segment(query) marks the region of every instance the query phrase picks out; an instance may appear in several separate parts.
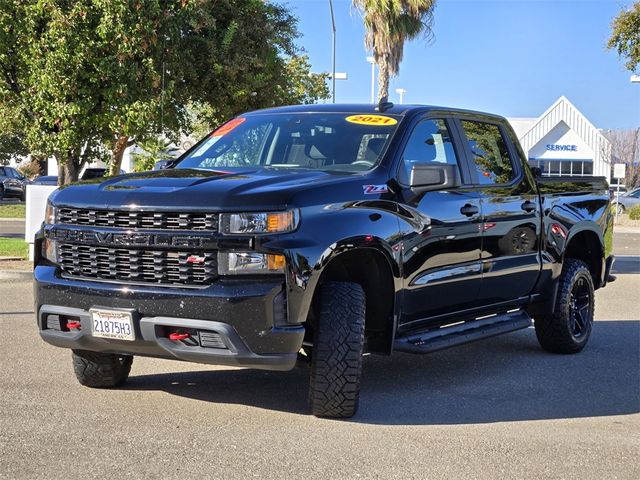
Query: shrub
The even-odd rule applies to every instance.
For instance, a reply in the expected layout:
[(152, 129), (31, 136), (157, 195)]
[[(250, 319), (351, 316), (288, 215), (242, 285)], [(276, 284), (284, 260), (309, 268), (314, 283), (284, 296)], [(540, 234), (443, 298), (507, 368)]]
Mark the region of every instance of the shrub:
[(632, 220), (640, 220), (640, 205), (636, 205), (628, 209), (629, 218)]
[(31, 161), (23, 162), (19, 165), (18, 170), (29, 179), (32, 179), (37, 176), (40, 172), (40, 166), (37, 161), (33, 160), (29, 160)]

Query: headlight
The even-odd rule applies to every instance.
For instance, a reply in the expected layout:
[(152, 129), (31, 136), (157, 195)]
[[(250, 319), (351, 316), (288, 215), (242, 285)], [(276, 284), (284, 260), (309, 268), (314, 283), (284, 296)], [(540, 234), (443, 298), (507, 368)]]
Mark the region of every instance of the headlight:
[(56, 210), (54, 206), (48, 201), (46, 205), (44, 220), (44, 223), (50, 225), (50, 224), (54, 224), (56, 220), (55, 215), (56, 217)]
[(255, 252), (218, 252), (218, 269), (220, 275), (259, 274), (274, 274), (284, 273), (285, 257), (281, 255), (266, 254)]
[(220, 221), (222, 234), (250, 234), (283, 233), (295, 230), (297, 227), (299, 216), (297, 210), (290, 210), (292, 211), (268, 213), (249, 213), (227, 214), (221, 214)]

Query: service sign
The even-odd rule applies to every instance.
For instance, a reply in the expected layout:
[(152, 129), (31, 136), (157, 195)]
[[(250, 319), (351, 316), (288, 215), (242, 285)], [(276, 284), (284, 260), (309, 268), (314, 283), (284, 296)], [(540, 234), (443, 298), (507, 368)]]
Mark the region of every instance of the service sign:
[(622, 163), (616, 163), (618, 164), (614, 164), (614, 170), (613, 177), (618, 179), (622, 179), (625, 178), (626, 170), (626, 164)]

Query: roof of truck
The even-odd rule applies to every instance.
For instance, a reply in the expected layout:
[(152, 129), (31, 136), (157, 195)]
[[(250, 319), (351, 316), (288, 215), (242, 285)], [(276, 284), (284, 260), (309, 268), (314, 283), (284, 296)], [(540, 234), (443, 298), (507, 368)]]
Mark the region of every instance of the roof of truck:
[(501, 116), (489, 113), (455, 108), (429, 105), (407, 104), (395, 104), (381, 112), (378, 109), (378, 105), (370, 104), (318, 104), (296, 105), (257, 110), (247, 114), (282, 113), (350, 113), (402, 115), (413, 113), (432, 111), (444, 111), (461, 114), (490, 116), (501, 120), (505, 120)]

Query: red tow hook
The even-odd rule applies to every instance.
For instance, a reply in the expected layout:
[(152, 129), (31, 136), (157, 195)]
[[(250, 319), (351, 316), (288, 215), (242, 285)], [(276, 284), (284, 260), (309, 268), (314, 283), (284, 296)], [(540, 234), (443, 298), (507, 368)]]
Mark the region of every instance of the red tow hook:
[(78, 321), (69, 321), (68, 323), (67, 321), (66, 327), (70, 330), (80, 329), (81, 327), (81, 323)]
[(173, 332), (175, 333), (170, 333), (168, 338), (172, 341), (179, 341), (184, 340), (190, 337), (190, 334), (186, 333), (181, 333)]

